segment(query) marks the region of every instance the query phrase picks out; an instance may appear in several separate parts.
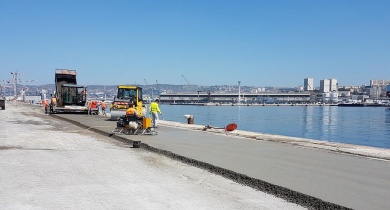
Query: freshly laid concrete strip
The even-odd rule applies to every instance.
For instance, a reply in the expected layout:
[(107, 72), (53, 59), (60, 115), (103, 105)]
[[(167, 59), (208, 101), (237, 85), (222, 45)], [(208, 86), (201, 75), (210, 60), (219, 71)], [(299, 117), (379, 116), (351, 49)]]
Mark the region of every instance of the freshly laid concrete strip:
[[(356, 209), (390, 209), (390, 162), (386, 161), (330, 152), (323, 150), (300, 147), (273, 142), (242, 139), (196, 131), (165, 127), (159, 127), (157, 136), (137, 135), (122, 135), (126, 138), (144, 143), (150, 146), (168, 151), (183, 156), (246, 175), (250, 177), (294, 190), (329, 202)], [(104, 132), (109, 132), (115, 127), (116, 122), (108, 121), (106, 117), (79, 115), (57, 115), (61, 117)]]

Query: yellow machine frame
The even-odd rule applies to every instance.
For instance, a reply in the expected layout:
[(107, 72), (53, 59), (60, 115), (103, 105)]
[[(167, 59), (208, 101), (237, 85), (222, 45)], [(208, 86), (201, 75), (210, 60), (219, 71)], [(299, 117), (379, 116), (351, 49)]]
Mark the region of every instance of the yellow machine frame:
[[(140, 88), (142, 91), (142, 88), (141, 88), (137, 86), (128, 86), (120, 85), (119, 87), (118, 85), (118, 90), (121, 89), (131, 89), (136, 90), (136, 101), (135, 105), (132, 106), (133, 109), (134, 107), (137, 111), (139, 115), (143, 116), (143, 105), (142, 101), (139, 101), (139, 94)], [(110, 107), (110, 109), (116, 108), (117, 109), (123, 109), (128, 110), (126, 109), (131, 108), (129, 104), (124, 105), (116, 104), (111, 104)]]

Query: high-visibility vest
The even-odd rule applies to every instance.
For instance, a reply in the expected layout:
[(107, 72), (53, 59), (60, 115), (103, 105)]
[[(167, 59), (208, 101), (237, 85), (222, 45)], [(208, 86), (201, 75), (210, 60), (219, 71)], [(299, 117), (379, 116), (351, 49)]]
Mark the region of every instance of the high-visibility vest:
[(135, 112), (134, 108), (130, 108), (126, 111), (126, 115), (134, 115), (135, 113)]
[(52, 103), (56, 103), (56, 98), (54, 96), (52, 99)]
[(92, 107), (92, 103), (91, 100), (88, 104), (88, 107), (91, 108)]
[(150, 106), (150, 112), (155, 113), (160, 112), (161, 114), (161, 111), (160, 111), (157, 103), (153, 102), (152, 102)]
[(101, 107), (105, 109), (106, 108), (106, 104), (107, 103), (103, 102), (101, 103)]

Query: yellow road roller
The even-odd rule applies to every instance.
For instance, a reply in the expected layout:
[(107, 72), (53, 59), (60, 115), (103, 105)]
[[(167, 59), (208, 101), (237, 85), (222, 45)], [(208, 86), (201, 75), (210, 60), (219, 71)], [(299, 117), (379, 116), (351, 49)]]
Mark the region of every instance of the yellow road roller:
[(129, 108), (135, 108), (140, 115), (145, 116), (147, 111), (147, 109), (146, 105), (143, 105), (142, 94), (142, 88), (137, 86), (131, 86), (119, 85), (117, 90), (117, 94), (112, 103), (110, 106), (111, 114), (111, 120), (117, 121), (122, 115), (126, 115), (126, 110)]

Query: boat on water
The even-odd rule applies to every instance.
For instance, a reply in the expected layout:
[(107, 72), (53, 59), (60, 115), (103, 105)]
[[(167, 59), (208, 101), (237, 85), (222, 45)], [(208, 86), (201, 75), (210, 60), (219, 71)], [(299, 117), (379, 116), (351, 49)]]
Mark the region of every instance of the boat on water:
[(366, 105), (362, 103), (339, 103), (338, 106), (343, 107), (363, 107)]

